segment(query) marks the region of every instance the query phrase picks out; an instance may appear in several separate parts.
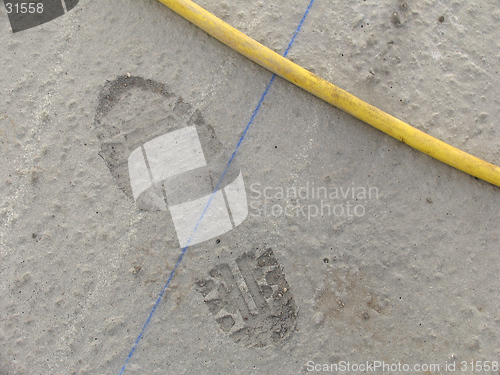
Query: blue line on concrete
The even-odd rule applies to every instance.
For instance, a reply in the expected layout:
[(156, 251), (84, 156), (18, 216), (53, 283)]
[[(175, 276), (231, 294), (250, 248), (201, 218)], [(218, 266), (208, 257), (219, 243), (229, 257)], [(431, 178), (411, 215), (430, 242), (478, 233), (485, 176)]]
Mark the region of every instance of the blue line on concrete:
[[(234, 151), (231, 156), (221, 177), (218, 183), (210, 197), (200, 217), (197, 222), (191, 235), (187, 242), (187, 245), (183, 248), (179, 257), (165, 285), (159, 295), (145, 323), (142, 328), (140, 333), (133, 345), (131, 350), (128, 355), (124, 365), (119, 373), (119, 375), (123, 374), (138, 345), (151, 321), (152, 318), (169, 285), (185, 254), (190, 243), (210, 205), (213, 198), (225, 176), (226, 173), (246, 135), (250, 127), (260, 110), (261, 106), (275, 79), (276, 74), (273, 74), (253, 113), (240, 138)], [(307, 15), (313, 4), (314, 0), (311, 0), (288, 46), (283, 55), (285, 57), (286, 57), (300, 30)]]

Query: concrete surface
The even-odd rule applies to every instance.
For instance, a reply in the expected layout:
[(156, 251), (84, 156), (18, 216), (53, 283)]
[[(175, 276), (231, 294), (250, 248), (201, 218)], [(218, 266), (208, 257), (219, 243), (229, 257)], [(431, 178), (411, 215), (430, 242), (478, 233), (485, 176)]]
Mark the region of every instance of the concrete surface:
[[(219, 237), (190, 247), (126, 368), (126, 374), (306, 374), (317, 364), (383, 362), (442, 366), (412, 373), (446, 373), (445, 364), (468, 365), (463, 373), (471, 373), (470, 361), (500, 361), (499, 268), (500, 190), (434, 160), (377, 131), (282, 80), (276, 78), (236, 157), (246, 185), (249, 213), (243, 224)], [(107, 82), (135, 77), (158, 82), (203, 116), (203, 125), (212, 127), (218, 143), (231, 153), (272, 75), (235, 53), (153, 0), (81, 0), (73, 10), (49, 23), (13, 34), (4, 7), (0, 6), (0, 138), (1, 142), (0, 193), (0, 374), (118, 374), (181, 252), (169, 212), (138, 209), (112, 172), (103, 152), (98, 116)], [(500, 11), (496, 4), (477, 1), (353, 1), (331, 2), (316, 0), (289, 55), (291, 60), (391, 114), (444, 141), (498, 165), (500, 161), (499, 99)], [(199, 4), (268, 47), (283, 53), (309, 1), (203, 1)], [(152, 125), (182, 117), (153, 93), (133, 87), (110, 122), (125, 126), (142, 142), (159, 130)], [(338, 206), (337, 214), (320, 213), (321, 205)], [(499, 374), (493, 369), (476, 373)], [(388, 373), (378, 369), (367, 373)]]

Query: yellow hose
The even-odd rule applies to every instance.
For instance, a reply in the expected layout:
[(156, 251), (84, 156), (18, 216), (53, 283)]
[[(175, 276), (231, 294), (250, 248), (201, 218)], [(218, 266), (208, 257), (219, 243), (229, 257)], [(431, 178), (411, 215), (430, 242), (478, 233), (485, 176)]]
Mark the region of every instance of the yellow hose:
[(269, 49), (224, 22), (190, 0), (158, 0), (175, 12), (231, 48), (263, 67), (349, 114), (391, 136), (432, 157), (471, 175), (500, 187), (500, 167), (494, 165), (458, 149), (423, 132), (363, 101)]

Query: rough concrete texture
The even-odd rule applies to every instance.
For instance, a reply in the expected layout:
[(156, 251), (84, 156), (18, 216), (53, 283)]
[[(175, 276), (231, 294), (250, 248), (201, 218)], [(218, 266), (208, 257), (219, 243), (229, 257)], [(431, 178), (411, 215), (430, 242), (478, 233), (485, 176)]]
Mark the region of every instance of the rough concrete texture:
[[(500, 361), (499, 270), (500, 190), (419, 153), (282, 80), (277, 78), (236, 156), (247, 190), (249, 215), (243, 223), (228, 233), (189, 248), (124, 373), (129, 374), (309, 374), (307, 363), (384, 361), (388, 363), (440, 364), (440, 369), (412, 373), (445, 373), (445, 363), (468, 361), (485, 361)], [(136, 143), (157, 135), (154, 124), (180, 120), (174, 109), (179, 97), (190, 106), (185, 113), (199, 112), (218, 138), (215, 143), (232, 153), (272, 74), (234, 52), (153, 0), (81, 0), (73, 10), (49, 23), (17, 33), (11, 32), (5, 8), (0, 5), (0, 150), (0, 374), (118, 374), (181, 252), (169, 212), (138, 209), (110, 165), (113, 157), (103, 147), (113, 134), (99, 135), (95, 122), (102, 108), (102, 95), (116, 80), (152, 80), (168, 88), (169, 97), (155, 96), (154, 100), (139, 89), (105, 117), (138, 131)], [(416, 2), (392, 0), (355, 0), (331, 2), (316, 0), (288, 56), (291, 60), (387, 112), (452, 145), (499, 165), (500, 9), (496, 4), (479, 1), (427, 0)], [(283, 53), (306, 8), (308, 0), (228, 1), (202, 0), (199, 4), (271, 49)], [(198, 283), (210, 279), (224, 292), (225, 310), (214, 315), (209, 301), (221, 297), (217, 291), (207, 294)], [(270, 247), (277, 264), (259, 265), (257, 259)], [(219, 273), (229, 268), (235, 279), (230, 289)], [(280, 284), (289, 303), (274, 305)], [(498, 369), (478, 373), (499, 374)], [(256, 328), (238, 332), (238, 327)]]

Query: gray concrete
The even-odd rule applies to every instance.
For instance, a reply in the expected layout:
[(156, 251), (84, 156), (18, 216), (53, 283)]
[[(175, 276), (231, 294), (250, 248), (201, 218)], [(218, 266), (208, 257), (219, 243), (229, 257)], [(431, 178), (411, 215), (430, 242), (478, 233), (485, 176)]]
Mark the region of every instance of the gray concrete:
[[(445, 373), (445, 363), (468, 361), (488, 361), (500, 361), (499, 264), (500, 190), (419, 153), (277, 78), (235, 159), (246, 185), (249, 214), (245, 221), (227, 233), (189, 248), (174, 278), (126, 369), (126, 374), (309, 374), (307, 364), (374, 362), (441, 365), (438, 373)], [(272, 75), (234, 52), (153, 0), (83, 0), (69, 13), (39, 27), (12, 34), (4, 7), (0, 5), (0, 150), (0, 374), (118, 374), (181, 252), (169, 212), (139, 209), (109, 166), (114, 155), (102, 154), (103, 139), (95, 122), (107, 81), (129, 76), (155, 80), (203, 116), (203, 125), (212, 127), (218, 143), (231, 153)], [(367, 0), (330, 2), (316, 0), (289, 55), (291, 60), (412, 125), (455, 146), (498, 165), (500, 161), (499, 98), (500, 9), (485, 2), (432, 1), (412, 2)], [(309, 1), (203, 1), (199, 4), (268, 47), (283, 53)], [(179, 118), (169, 106), (137, 88), (114, 121), (146, 142), (166, 120)], [(270, 260), (259, 258), (268, 247), (273, 251)], [(226, 310), (214, 311), (218, 297)], [(295, 188), (302, 196), (286, 195)], [(235, 335), (236, 327), (251, 327)], [(211, 279), (215, 289), (206, 289)]]

